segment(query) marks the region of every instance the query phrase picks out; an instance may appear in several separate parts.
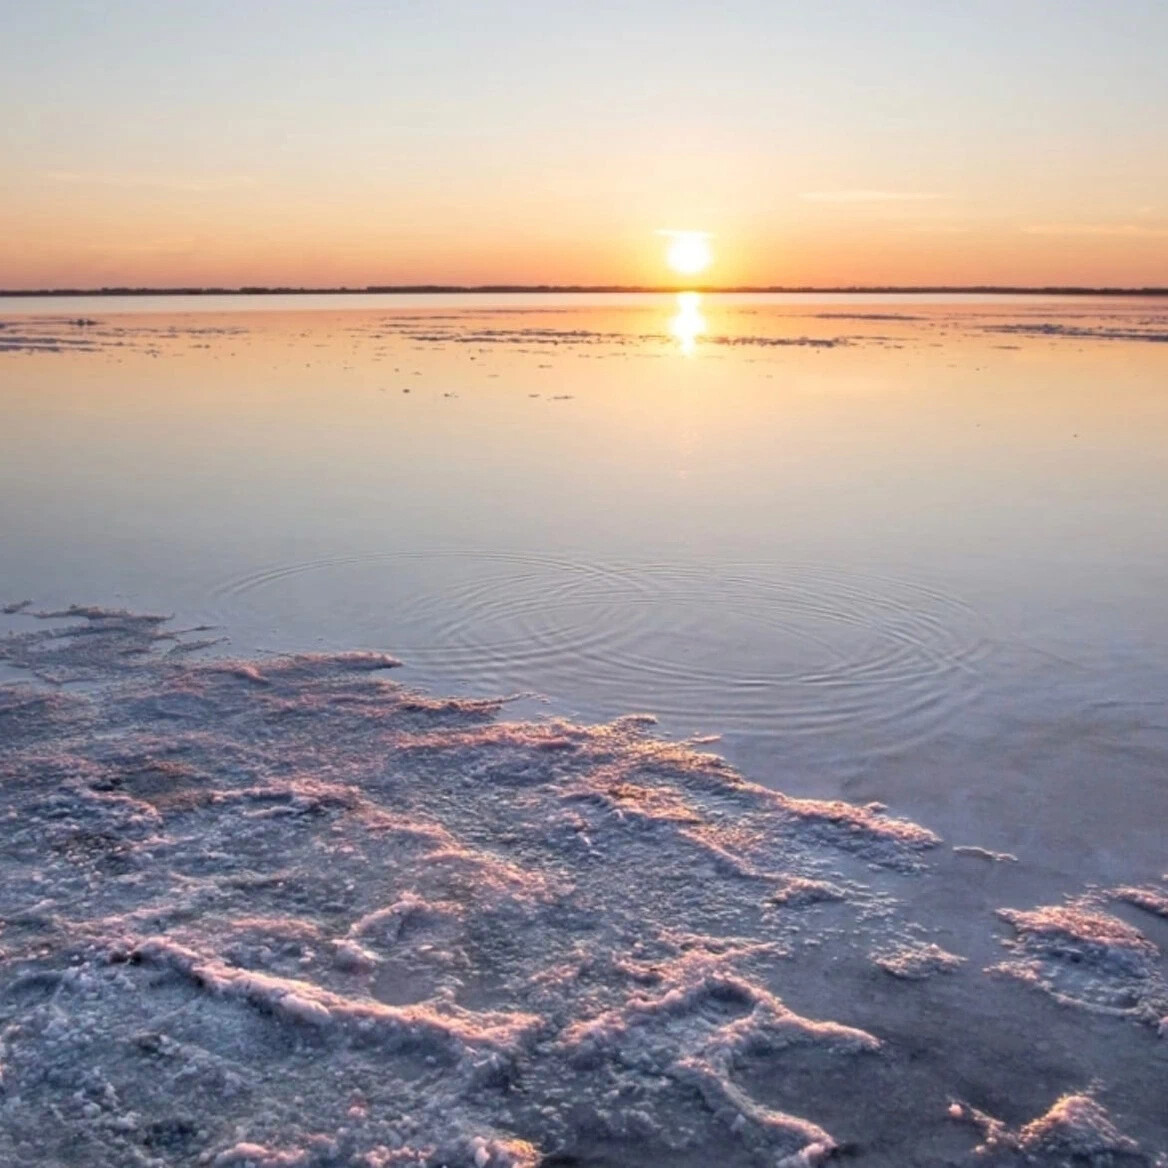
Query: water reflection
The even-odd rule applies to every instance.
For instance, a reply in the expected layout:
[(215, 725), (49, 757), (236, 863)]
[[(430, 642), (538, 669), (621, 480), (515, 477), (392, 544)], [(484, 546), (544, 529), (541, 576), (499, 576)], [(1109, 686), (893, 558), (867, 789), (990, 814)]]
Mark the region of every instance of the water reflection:
[(685, 291), (677, 294), (677, 311), (669, 323), (670, 334), (678, 341), (681, 352), (686, 356), (692, 355), (695, 349), (697, 339), (706, 333), (707, 327), (705, 318), (701, 311), (701, 294), (695, 291)]

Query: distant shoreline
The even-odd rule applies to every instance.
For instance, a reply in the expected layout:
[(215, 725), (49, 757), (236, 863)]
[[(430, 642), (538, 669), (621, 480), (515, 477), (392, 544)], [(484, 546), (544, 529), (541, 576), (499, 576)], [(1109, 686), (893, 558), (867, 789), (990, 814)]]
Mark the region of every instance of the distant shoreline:
[(426, 285), (373, 285), (361, 287), (297, 287), (275, 286), (209, 287), (126, 287), (29, 289), (0, 289), (0, 297), (11, 298), (263, 295), (336, 295), (547, 294), (674, 294), (690, 290), (711, 294), (741, 294), (940, 295), (1030, 295), (1096, 297), (1168, 297), (1168, 287), (1120, 288), (1110, 287), (973, 285), (969, 286), (720, 286), (532, 285)]

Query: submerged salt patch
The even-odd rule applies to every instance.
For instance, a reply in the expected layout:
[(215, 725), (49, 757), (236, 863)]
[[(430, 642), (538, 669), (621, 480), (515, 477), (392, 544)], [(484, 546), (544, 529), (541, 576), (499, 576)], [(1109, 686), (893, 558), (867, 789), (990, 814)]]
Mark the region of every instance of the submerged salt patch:
[(965, 958), (951, 953), (934, 944), (917, 944), (895, 945), (894, 947), (872, 953), (871, 958), (874, 964), (895, 977), (907, 980), (922, 980), (935, 974), (952, 972), (964, 964)]
[(1152, 886), (1140, 887), (1126, 886), (1114, 889), (1112, 894), (1114, 898), (1161, 917), (1168, 918), (1168, 892)]
[(1012, 925), (1016, 939), (1002, 941), (1012, 952), (1011, 958), (993, 969), (1039, 987), (1061, 1002), (1104, 1014), (1123, 1015), (1155, 1026), (1168, 1008), (1168, 986), (1159, 949), (1136, 928), (1104, 911), (1093, 897), (1083, 897), (1063, 905), (1045, 906), (1030, 910), (1000, 909), (998, 915)]
[(777, 888), (771, 897), (772, 903), (796, 908), (819, 904), (839, 902), (846, 900), (847, 893), (840, 885), (827, 880), (791, 875), (781, 879)]
[(977, 845), (955, 845), (952, 849), (955, 855), (972, 857), (994, 862), (1017, 862), (1017, 856), (1006, 852), (996, 852)]

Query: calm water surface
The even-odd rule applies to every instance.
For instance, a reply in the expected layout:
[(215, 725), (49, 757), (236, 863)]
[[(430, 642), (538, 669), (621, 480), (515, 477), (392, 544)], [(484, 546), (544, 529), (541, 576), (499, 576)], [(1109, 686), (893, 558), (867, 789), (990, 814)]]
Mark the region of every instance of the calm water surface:
[(1164, 869), (1162, 824), (1168, 817), (1168, 305), (1156, 301), (914, 297), (509, 296), (0, 301), (0, 601), (121, 604), (221, 626), (232, 652), (362, 646), (389, 648), (407, 661), (403, 679), (444, 692), (536, 694), (544, 709), (593, 719), (651, 710), (668, 733), (708, 735), (752, 776), (790, 791), (886, 801), (950, 838), (1023, 854), (1054, 882), (1154, 876)]

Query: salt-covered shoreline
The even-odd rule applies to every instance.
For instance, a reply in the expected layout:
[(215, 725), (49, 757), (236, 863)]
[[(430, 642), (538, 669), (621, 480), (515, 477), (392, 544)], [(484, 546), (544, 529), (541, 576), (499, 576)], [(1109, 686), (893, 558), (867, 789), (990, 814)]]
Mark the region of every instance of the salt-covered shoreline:
[[(1126, 1134), (1129, 1118), (1146, 1134), (1164, 1121), (1128, 1101), (1112, 1116), (1105, 1065), (1094, 1084), (1050, 1081), (1047, 1110), (1021, 1118), (991, 1115), (992, 1082), (936, 1081), (922, 1098), (903, 1035), (888, 1033), (862, 997), (841, 999), (815, 970), (858, 969), (873, 985), (953, 1003), (1004, 982), (1091, 1023), (1114, 1026), (1154, 1078), (1164, 1073), (1165, 958), (1151, 937), (1110, 913), (1114, 902), (1160, 914), (1163, 889), (1126, 887), (1040, 908), (1002, 910), (1006, 959), (989, 976), (911, 907), (940, 850), (937, 834), (875, 805), (798, 799), (749, 783), (718, 757), (657, 737), (647, 716), (598, 725), (505, 721), (503, 701), (431, 698), (386, 679), (396, 660), (385, 653), (304, 654), (256, 661), (209, 659), (210, 630), (173, 631), (167, 619), (95, 608), (28, 614), (29, 628), (0, 641), (0, 658), (31, 681), (0, 687), (4, 880), (0, 884), (0, 1160), (16, 1164), (418, 1165), (487, 1168), (542, 1164), (812, 1165), (840, 1155), (861, 1163), (1159, 1164), (1161, 1147)], [(850, 1083), (858, 1116), (876, 1106), (907, 1131), (900, 1145), (834, 1130)], [(886, 1098), (859, 1100), (874, 1075)]]

